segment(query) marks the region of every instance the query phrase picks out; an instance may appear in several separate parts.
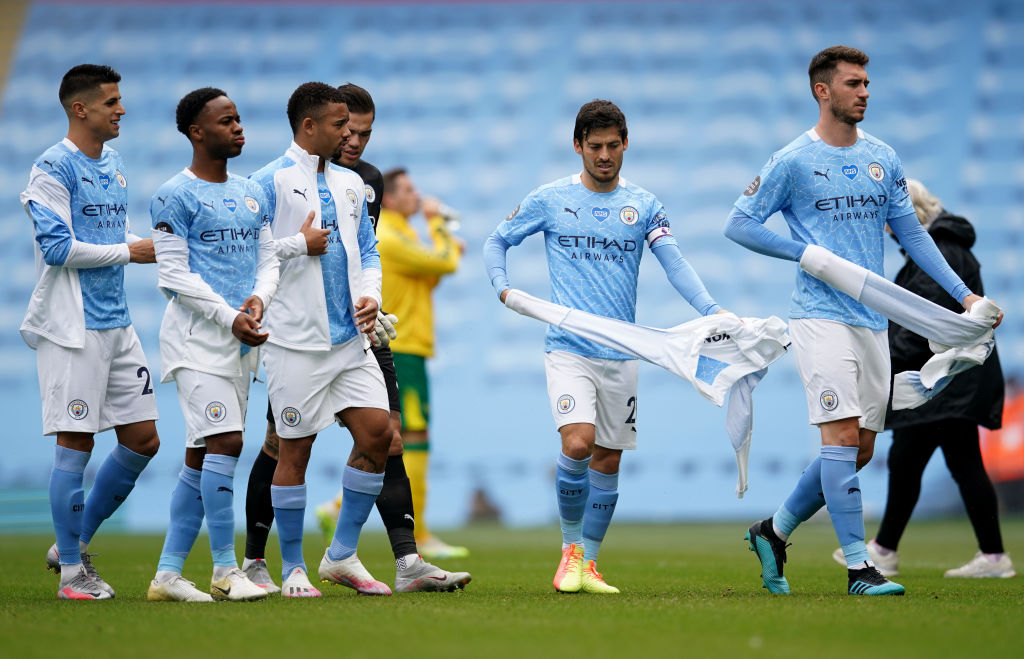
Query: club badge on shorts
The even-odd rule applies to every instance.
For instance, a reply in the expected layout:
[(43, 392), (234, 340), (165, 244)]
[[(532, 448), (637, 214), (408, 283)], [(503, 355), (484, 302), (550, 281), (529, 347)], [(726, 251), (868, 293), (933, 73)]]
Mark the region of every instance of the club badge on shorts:
[(206, 418), (211, 422), (218, 423), (224, 419), (227, 411), (223, 403), (216, 401), (207, 404), (205, 411)]
[(282, 422), (289, 427), (293, 427), (297, 426), (301, 419), (301, 414), (295, 407), (287, 407), (282, 410), (281, 415)]
[(831, 390), (826, 390), (821, 393), (819, 400), (822, 407), (828, 411), (834, 411), (838, 406), (838, 397), (837, 393)]
[(558, 398), (556, 403), (559, 413), (566, 414), (572, 411), (575, 406), (574, 398), (568, 394), (564, 394)]
[(77, 420), (83, 420), (88, 414), (89, 408), (85, 401), (79, 399), (75, 399), (69, 403), (67, 410), (72, 419)]

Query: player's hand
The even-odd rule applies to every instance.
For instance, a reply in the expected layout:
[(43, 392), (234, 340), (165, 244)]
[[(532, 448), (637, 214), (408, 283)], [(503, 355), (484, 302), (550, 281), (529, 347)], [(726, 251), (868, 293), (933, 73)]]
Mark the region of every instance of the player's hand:
[(250, 295), (239, 308), (239, 311), (249, 314), (252, 318), (258, 322), (262, 321), (264, 310), (264, 304), (261, 298), (255, 295)]
[(437, 217), (441, 215), (440, 210), (442, 204), (438, 199), (431, 197), (424, 197), (420, 203), (420, 209), (424, 216), (427, 218)]
[(365, 296), (359, 299), (354, 306), (356, 310), (354, 319), (358, 329), (363, 333), (372, 334), (375, 325), (379, 308), (377, 301), (373, 297)]
[(315, 211), (310, 211), (304, 223), (300, 229), (300, 233), (305, 237), (307, 250), (307, 255), (314, 256), (325, 254), (327, 250), (329, 229), (314, 228), (312, 225), (315, 217)]
[(151, 238), (147, 238), (128, 244), (130, 256), (130, 262), (135, 263), (156, 263), (155, 249)]
[[(970, 311), (974, 304), (983, 298), (976, 294), (970, 294), (964, 298), (962, 304), (966, 311)], [(993, 329), (998, 327), (1001, 323), (1004, 317), (1004, 313), (1000, 311), (998, 316), (996, 322), (992, 325)]]
[(262, 327), (260, 323), (247, 313), (239, 313), (234, 320), (232, 327), (232, 333), (239, 341), (246, 345), (255, 347), (264, 343), (270, 335), (267, 333), (261, 333), (257, 331)]
[(511, 289), (505, 289), (499, 294), (499, 298), (502, 303), (504, 304), (506, 300), (508, 294)]
[(369, 334), (372, 346), (376, 348), (387, 347), (391, 340), (397, 339), (397, 333), (394, 326), (398, 321), (397, 316), (390, 314), (386, 314), (378, 310), (373, 330)]

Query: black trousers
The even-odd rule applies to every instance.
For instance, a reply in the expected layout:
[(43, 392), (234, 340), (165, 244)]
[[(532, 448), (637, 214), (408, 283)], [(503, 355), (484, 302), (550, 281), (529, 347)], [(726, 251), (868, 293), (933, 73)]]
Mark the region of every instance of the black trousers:
[(948, 419), (893, 430), (893, 443), (888, 456), (889, 479), (886, 509), (876, 540), (879, 545), (895, 551), (920, 495), (922, 473), (937, 447), (942, 449), (946, 464), (958, 487), (981, 551), (985, 553), (1003, 553), (1003, 547), (998, 518), (998, 504), (994, 488), (984, 468), (981, 456), (977, 425), (974, 421), (959, 419)]

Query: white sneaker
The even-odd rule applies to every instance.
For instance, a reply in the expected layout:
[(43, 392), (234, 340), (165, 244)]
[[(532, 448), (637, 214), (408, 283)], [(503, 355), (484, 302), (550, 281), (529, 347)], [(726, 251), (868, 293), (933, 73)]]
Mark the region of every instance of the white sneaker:
[(281, 593), (283, 597), (290, 598), (317, 598), (322, 596), (321, 592), (311, 584), (304, 568), (300, 567), (295, 567), (282, 584)]
[(419, 591), (448, 592), (463, 588), (471, 581), (472, 577), (469, 572), (449, 572), (439, 568), (427, 562), (420, 556), (416, 556), (415, 560), (403, 569), (399, 568), (396, 572), (395, 587), (394, 592), (415, 592)]
[(323, 581), (352, 588), (362, 594), (371, 595), (391, 595), (392, 591), (387, 585), (374, 579), (361, 563), (355, 554), (345, 559), (334, 561), (330, 559), (326, 550), (318, 570), (319, 577)]
[[(899, 574), (898, 565), (899, 560), (898, 555), (898, 551), (892, 551), (884, 554), (880, 552), (880, 547), (874, 539), (866, 543), (867, 552), (871, 561), (873, 562), (878, 571), (882, 576), (889, 577), (897, 576)], [(846, 560), (841, 548), (837, 548), (832, 555), (833, 559), (842, 566), (847, 567)]]
[(249, 579), (255, 584), (266, 590), (268, 594), (275, 594), (281, 592), (281, 588), (275, 584), (270, 574), (266, 564), (265, 559), (255, 559), (243, 568), (243, 571)]
[(948, 570), (944, 573), (944, 577), (957, 578), (1011, 578), (1017, 575), (1008, 554), (1002, 554), (999, 560), (995, 562), (991, 561), (979, 551), (969, 562), (958, 568)]
[(250, 601), (263, 599), (267, 597), (268, 593), (265, 589), (252, 582), (241, 570), (236, 567), (230, 570), (224, 577), (211, 581), (210, 592), (214, 600), (243, 601)]
[[(97, 554), (81, 553), (80, 559), (88, 577), (111, 598), (115, 597), (115, 590), (98, 574), (90, 559)], [(60, 563), (56, 542), (48, 550), (46, 556), (46, 561), (47, 569), (53, 571), (60, 577), (61, 571)]]
[(67, 580), (61, 579), (59, 584), (58, 595), (58, 599), (87, 600), (95, 600), (110, 599), (111, 595), (97, 585), (87, 574), (84, 565), (74, 576)]
[(147, 600), (152, 601), (206, 602), (214, 602), (212, 595), (203, 592), (196, 588), (194, 583), (185, 579), (180, 575), (175, 575), (170, 581), (158, 582), (156, 579), (152, 580), (147, 592)]

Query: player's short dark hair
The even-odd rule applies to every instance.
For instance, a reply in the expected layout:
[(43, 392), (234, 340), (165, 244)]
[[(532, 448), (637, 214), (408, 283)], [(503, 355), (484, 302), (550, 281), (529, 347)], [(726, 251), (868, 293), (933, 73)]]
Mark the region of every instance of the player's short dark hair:
[(814, 86), (818, 83), (830, 84), (839, 62), (845, 62), (862, 66), (866, 66), (869, 61), (868, 55), (858, 49), (846, 46), (838, 45), (823, 49), (813, 57), (809, 65), (808, 72), (812, 94), (817, 101), (818, 98), (814, 91)]
[(308, 117), (318, 120), (322, 117), (329, 103), (345, 103), (344, 97), (339, 89), (321, 82), (308, 82), (300, 85), (289, 98), (287, 106), (287, 115), (294, 135), (298, 132), (303, 120)]
[(392, 194), (397, 186), (397, 179), (401, 176), (407, 175), (408, 171), (403, 167), (395, 167), (383, 173), (382, 194)]
[(628, 133), (625, 116), (619, 108), (612, 101), (596, 99), (583, 105), (577, 114), (573, 135), (576, 142), (582, 143), (593, 130), (611, 127), (617, 127), (621, 139), (626, 140)]
[(176, 109), (176, 120), (177, 130), (187, 137), (189, 136), (189, 127), (193, 124), (208, 102), (221, 96), (227, 96), (226, 92), (217, 88), (205, 87), (188, 92), (179, 102)]
[(121, 79), (120, 74), (112, 68), (106, 65), (80, 64), (67, 71), (63, 77), (58, 92), (59, 99), (64, 108), (69, 108), (71, 103), (81, 94), (93, 90), (106, 83), (119, 83)]
[(375, 114), (375, 106), (372, 98), (367, 90), (352, 83), (347, 83), (338, 87), (338, 89), (344, 97), (350, 113), (369, 114)]

